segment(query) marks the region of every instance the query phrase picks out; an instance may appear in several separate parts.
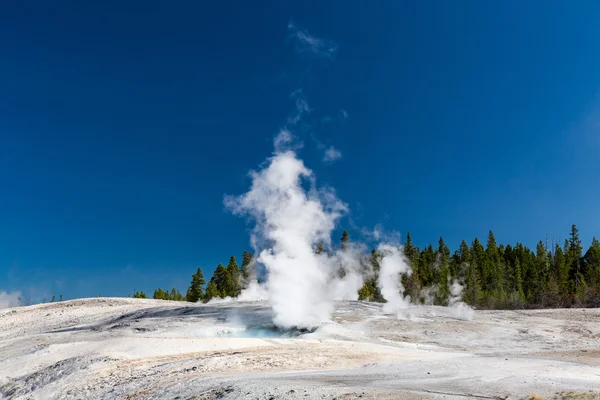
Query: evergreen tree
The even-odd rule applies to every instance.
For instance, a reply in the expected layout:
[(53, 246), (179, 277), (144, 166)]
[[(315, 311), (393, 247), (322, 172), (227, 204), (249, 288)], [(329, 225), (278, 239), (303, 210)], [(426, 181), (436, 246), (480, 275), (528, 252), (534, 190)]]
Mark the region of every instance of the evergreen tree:
[(573, 259), (581, 258), (582, 254), (582, 248), (581, 241), (579, 237), (579, 232), (577, 227), (573, 224), (571, 229), (570, 236), (568, 242), (568, 252), (570, 253), (567, 255)]
[(549, 268), (548, 263), (547, 252), (544, 243), (540, 240), (536, 247), (536, 260), (530, 276), (533, 295), (532, 303), (543, 305), (545, 302), (545, 295), (548, 273)]
[(358, 292), (358, 300), (361, 301), (371, 301), (372, 292), (371, 290), (371, 286), (368, 281), (366, 281)]
[(192, 279), (190, 287), (188, 289), (186, 297), (187, 301), (192, 302), (196, 302), (202, 299), (203, 294), (202, 293), (202, 285), (206, 283), (202, 272), (200, 268), (198, 268), (196, 273), (192, 275)]
[(513, 282), (513, 290), (517, 295), (520, 302), (521, 303), (525, 301), (525, 298), (523, 290), (523, 286), (522, 273), (519, 259), (517, 257), (515, 260), (515, 264)]
[(582, 249), (581, 241), (579, 237), (579, 233), (577, 227), (573, 223), (567, 245), (568, 246), (566, 254), (567, 262), (569, 269), (569, 278), (570, 282), (569, 285), (570, 293), (573, 294), (580, 291), (579, 285), (586, 283), (582, 281), (583, 274), (581, 269)]
[(406, 240), (403, 247), (403, 251), (410, 264), (413, 269), (417, 266), (418, 262), (419, 254), (420, 252), (418, 247), (414, 246), (412, 242), (412, 238), (410, 232), (407, 232)]
[(254, 269), (254, 265), (253, 254), (244, 250), (242, 257), (241, 275), (244, 283), (249, 283), (251, 278), (253, 277), (255, 272)]
[(446, 245), (444, 240), (441, 236), (438, 242), (438, 252), (445, 261), (449, 261), (450, 255), (450, 250), (447, 245)]
[(591, 245), (584, 256), (585, 267), (586, 275), (586, 280), (591, 287), (593, 293), (596, 297), (600, 297), (600, 241), (594, 237)]
[(458, 250), (454, 253), (451, 259), (450, 268), (450, 272), (452, 280), (457, 279), (464, 283), (465, 275), (466, 271), (466, 267), (469, 260), (469, 248), (465, 240), (462, 240)]
[(571, 300), (570, 298), (569, 279), (569, 270), (566, 258), (564, 254), (563, 250), (557, 242), (555, 249), (554, 260), (554, 264), (553, 268), (556, 274), (556, 281), (558, 288), (560, 296), (560, 305), (569, 305)]
[(227, 268), (227, 270), (231, 278), (229, 285), (226, 290), (227, 296), (232, 297), (236, 297), (240, 294), (241, 290), (240, 279), (241, 272), (238, 266), (234, 255), (231, 255)]
[(382, 258), (382, 254), (375, 249), (372, 249), (371, 252), (370, 260), (369, 260), (373, 271), (376, 278), (379, 274), (380, 268), (380, 261)]
[(411, 234), (408, 231), (403, 248), (403, 252), (413, 272), (408, 276), (403, 277), (402, 283), (405, 289), (405, 295), (409, 296), (413, 299), (417, 299), (422, 286), (419, 281), (420, 272), (419, 271), (419, 257), (420, 253), (419, 248), (413, 245)]
[(222, 297), (221, 294), (218, 289), (215, 280), (214, 276), (209, 282), (206, 288), (204, 299), (204, 302), (207, 302), (214, 298)]
[(443, 263), (440, 265), (439, 280), (437, 298), (436, 304), (447, 306), (450, 295), (449, 276), (449, 267), (448, 263)]
[(478, 238), (475, 238), (472, 243), (470, 253), (470, 260), (476, 265), (477, 265), (478, 270), (479, 269), (483, 267), (478, 265), (483, 263), (485, 259), (485, 250)]
[(373, 301), (378, 302), (385, 302), (377, 283), (380, 269), (380, 261), (383, 255), (375, 249), (372, 249), (371, 254), (367, 261), (369, 265), (366, 269), (367, 275), (365, 278), (365, 282), (358, 292), (359, 300)]
[(470, 251), (470, 264), (471, 262), (476, 270), (477, 270), (480, 282), (478, 283), (482, 286), (482, 281), (484, 277), (483, 271), (485, 267), (484, 264), (486, 259), (485, 254), (485, 250), (478, 238), (475, 238), (472, 243)]
[(459, 260), (461, 263), (465, 263), (469, 261), (470, 254), (468, 245), (467, 244), (465, 240), (462, 240), (460, 245), (458, 255), (459, 253)]
[(166, 295), (164, 292), (161, 288), (159, 288), (154, 291), (153, 296), (154, 299), (159, 299), (166, 300)]
[(342, 234), (341, 243), (341, 249), (343, 250), (347, 249), (348, 246), (350, 241), (348, 232), (345, 229)]
[(500, 295), (503, 285), (503, 278), (504, 272), (501, 268), (500, 260), (500, 256), (495, 237), (492, 231), (490, 230), (488, 235), (488, 239), (485, 254), (484, 266), (482, 270), (482, 275), (484, 282), (484, 290), (488, 291), (488, 296), (495, 297), (496, 301)]
[(449, 276), (450, 251), (445, 242), (441, 236), (438, 242), (438, 269), (437, 276), (434, 280), (438, 287), (436, 302), (436, 304), (442, 305), (446, 305), (450, 295)]
[(318, 255), (323, 253), (325, 252), (325, 248), (322, 241), (320, 241), (317, 245), (314, 252)]
[(418, 277), (419, 282), (424, 286), (431, 286), (434, 282), (434, 265), (436, 261), (436, 256), (433, 247), (430, 245), (421, 252), (419, 258), (419, 262), (417, 270), (419, 274)]
[(480, 280), (479, 271), (477, 267), (474, 263), (467, 263), (465, 273), (465, 280), (466, 286), (463, 293), (463, 298), (466, 303), (473, 306), (477, 306), (481, 304), (482, 299), (483, 295), (481, 287)]
[(214, 280), (220, 297), (222, 298), (227, 297), (230, 293), (232, 287), (234, 287), (233, 278), (229, 271), (221, 264), (218, 265), (213, 275)]

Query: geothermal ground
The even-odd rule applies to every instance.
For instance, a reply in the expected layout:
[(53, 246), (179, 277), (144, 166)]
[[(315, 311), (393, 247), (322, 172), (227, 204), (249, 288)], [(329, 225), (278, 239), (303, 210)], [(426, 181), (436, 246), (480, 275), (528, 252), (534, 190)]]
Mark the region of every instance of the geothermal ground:
[(600, 309), (513, 311), (477, 311), (471, 320), (462, 320), (455, 310), (438, 307), (417, 307), (409, 309), (400, 319), (383, 313), (379, 305), (359, 302), (339, 302), (331, 321), (313, 332), (283, 331), (271, 326), (271, 310), (266, 303), (227, 303), (207, 305), (136, 299), (98, 298), (0, 310), (0, 398), (23, 399), (327, 399), (507, 398), (525, 398), (533, 394), (545, 398), (599, 398), (600, 384)]

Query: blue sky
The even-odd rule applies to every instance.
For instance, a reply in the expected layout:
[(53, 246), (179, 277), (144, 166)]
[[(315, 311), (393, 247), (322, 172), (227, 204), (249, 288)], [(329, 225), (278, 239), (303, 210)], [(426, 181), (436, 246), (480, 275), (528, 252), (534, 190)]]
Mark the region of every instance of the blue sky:
[[(216, 264), (250, 249), (246, 222), (223, 209), (223, 195), (244, 193), (249, 187), (248, 171), (259, 166), (272, 152), (272, 139), (305, 100), (310, 110), (294, 128), (304, 147), (298, 152), (322, 183), (332, 186), (353, 211), (342, 223), (356, 238), (358, 229), (382, 224), (386, 230), (411, 233), (418, 246), (436, 242), (441, 234), (454, 249), (462, 239), (485, 238), (491, 228), (501, 243), (521, 241), (531, 246), (544, 237), (565, 239), (572, 223), (578, 224), (586, 246), (599, 231), (600, 151), (600, 3), (593, 1), (481, 1), (212, 2), (24, 2), (10, 1), (0, 4), (0, 290), (15, 291), (39, 300), (61, 294), (66, 298), (101, 295), (127, 296), (135, 288), (150, 292), (158, 286), (185, 289), (193, 270), (199, 266), (210, 276)], [(325, 150), (338, 158), (324, 163)]]

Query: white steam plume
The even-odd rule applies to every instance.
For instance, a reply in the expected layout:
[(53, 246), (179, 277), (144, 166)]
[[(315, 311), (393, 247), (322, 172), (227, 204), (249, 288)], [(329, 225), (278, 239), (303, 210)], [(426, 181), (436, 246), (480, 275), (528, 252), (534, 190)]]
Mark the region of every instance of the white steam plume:
[(451, 286), (451, 291), (448, 304), (451, 314), (454, 318), (471, 321), (476, 313), (473, 309), (462, 300), (462, 296), (463, 286), (456, 281), (454, 281)]
[[(252, 184), (250, 191), (238, 197), (225, 197), (225, 205), (238, 215), (248, 215), (255, 221), (252, 242), (260, 246), (258, 261), (266, 267), (268, 274), (266, 289), (275, 314), (274, 321), (277, 325), (288, 328), (293, 327), (312, 328), (327, 320), (333, 310), (333, 299), (356, 299), (362, 280), (357, 262), (349, 262), (345, 253), (338, 252), (332, 256), (324, 254), (315, 254), (314, 248), (319, 243), (330, 245), (330, 237), (336, 222), (347, 210), (347, 206), (337, 198), (333, 190), (316, 190), (313, 174), (296, 155), (293, 151), (282, 151), (281, 142), (289, 142), (288, 131), (284, 140), (280, 137), (275, 138), (276, 152), (264, 169), (251, 172)], [(338, 273), (341, 266), (346, 273), (342, 279)], [(306, 181), (311, 185), (308, 190), (302, 186)]]
[(21, 293), (19, 292), (15, 292), (9, 293), (4, 291), (0, 291), (0, 309), (15, 307), (20, 305)]
[(384, 255), (380, 263), (380, 268), (378, 280), (378, 285), (384, 298), (388, 301), (383, 305), (383, 311), (387, 313), (393, 313), (397, 314), (402, 310), (408, 308), (411, 299), (403, 295), (404, 289), (400, 280), (400, 274), (405, 273), (409, 275), (412, 271), (404, 256), (400, 247), (387, 244), (381, 244), (377, 249)]

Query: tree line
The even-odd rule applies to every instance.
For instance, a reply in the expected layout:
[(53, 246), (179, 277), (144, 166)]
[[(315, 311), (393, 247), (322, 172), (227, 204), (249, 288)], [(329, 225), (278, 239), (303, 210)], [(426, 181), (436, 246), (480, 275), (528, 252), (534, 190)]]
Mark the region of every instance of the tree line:
[[(421, 250), (414, 245), (409, 232), (403, 247), (403, 252), (412, 270), (412, 274), (404, 274), (399, 277), (404, 288), (404, 294), (410, 296), (414, 303), (441, 305), (447, 305), (451, 296), (451, 286), (455, 282), (462, 286), (462, 300), (476, 308), (529, 308), (585, 306), (590, 307), (600, 307), (600, 242), (594, 237), (591, 245), (584, 253), (577, 227), (572, 225), (569, 237), (563, 244), (539, 242), (534, 251), (520, 242), (513, 245), (498, 244), (492, 231), (489, 232), (485, 246), (476, 238), (469, 244), (463, 239), (458, 249), (452, 253), (441, 236), (436, 247), (429, 245)], [(252, 253), (245, 251), (242, 256), (242, 266), (238, 266), (235, 256), (231, 256), (226, 267), (219, 263), (207, 284), (199, 267), (193, 276), (185, 296), (174, 288), (170, 290), (156, 289), (153, 295), (155, 299), (196, 302), (201, 301), (207, 302), (214, 298), (237, 297), (254, 277), (254, 262)], [(377, 284), (379, 265), (384, 255), (374, 248), (363, 261), (369, 267), (365, 269), (364, 284), (358, 293), (359, 300), (385, 302)], [(343, 231), (340, 248), (344, 250), (351, 244), (348, 232)], [(327, 251), (320, 242), (314, 249), (316, 255)], [(136, 292), (134, 297), (146, 298), (145, 292)], [(345, 271), (339, 270), (341, 277)]]
[[(173, 288), (169, 291), (168, 289), (157, 288), (153, 294), (153, 298), (163, 300), (196, 302), (200, 301), (207, 302), (214, 298), (237, 297), (248, 284), (254, 275), (254, 261), (252, 253), (244, 251), (242, 255), (242, 266), (238, 266), (235, 256), (232, 254), (226, 267), (219, 263), (207, 285), (207, 283), (200, 268), (192, 275), (191, 283), (187, 290), (186, 295), (182, 295), (178, 289)], [(134, 291), (133, 298), (147, 298), (145, 291)]]
[(443, 304), (449, 292), (449, 282), (456, 280), (464, 286), (462, 295), (465, 302), (473, 306), (484, 308), (534, 308), (583, 306), (596, 307), (600, 306), (600, 242), (594, 237), (591, 245), (584, 254), (577, 226), (572, 224), (569, 236), (562, 245), (558, 242), (550, 245), (540, 240), (534, 251), (521, 243), (510, 245), (497, 244), (494, 234), (490, 230), (485, 247), (476, 237), (469, 246), (463, 239), (458, 249), (452, 254), (441, 237), (436, 248), (430, 245), (422, 250), (413, 245), (409, 234), (404, 247), (404, 252), (413, 269), (413, 275), (404, 278), (406, 293), (413, 298), (419, 298), (422, 302), (424, 294), (432, 293), (426, 288), (435, 288), (433, 295), (435, 304)]

